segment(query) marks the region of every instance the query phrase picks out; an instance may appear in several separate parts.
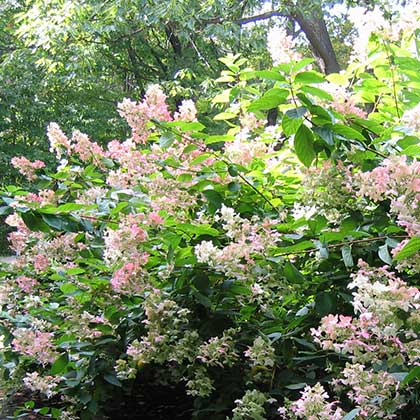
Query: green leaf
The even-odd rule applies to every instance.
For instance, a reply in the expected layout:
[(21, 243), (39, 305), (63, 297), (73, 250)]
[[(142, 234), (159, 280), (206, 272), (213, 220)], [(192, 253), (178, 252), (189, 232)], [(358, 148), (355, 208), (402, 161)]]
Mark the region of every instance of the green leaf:
[(232, 177), (236, 177), (238, 174), (238, 170), (236, 166), (237, 165), (231, 165), (228, 167), (228, 171), (229, 173)]
[(234, 141), (235, 137), (236, 136), (230, 135), (213, 135), (206, 137), (206, 138), (205, 142), (207, 145), (210, 144), (221, 142), (229, 142)]
[(314, 248), (314, 246), (313, 242), (309, 241), (303, 241), (292, 245), (278, 248), (279, 251), (277, 255), (280, 254), (284, 254), (288, 253), (292, 254), (296, 252), (302, 251), (307, 249)]
[(401, 385), (406, 385), (413, 381), (414, 380), (420, 378), (420, 366), (415, 366), (415, 367), (411, 369), (401, 383)]
[(342, 258), (343, 256), (343, 261), (346, 267), (349, 268), (354, 266), (354, 263), (352, 255), (351, 247), (349, 246), (344, 246), (341, 248)]
[(65, 295), (73, 295), (81, 290), (78, 287), (71, 283), (64, 283), (66, 284), (62, 284), (60, 287), (61, 292)]
[(312, 95), (328, 101), (332, 101), (334, 99), (333, 98), (329, 93), (324, 90), (310, 86), (302, 86), (301, 89), (302, 92), (308, 93)]
[(220, 235), (218, 230), (213, 228), (208, 225), (195, 225), (184, 223), (183, 224), (179, 224), (175, 227), (179, 230), (188, 234), (197, 236), (204, 235), (212, 236), (216, 236)]
[(345, 415), (342, 419), (343, 420), (351, 420), (355, 419), (358, 415), (360, 411), (360, 408), (355, 408), (357, 409), (354, 409)]
[(383, 244), (385, 245), (380, 246), (378, 250), (378, 254), (381, 260), (387, 264), (392, 264), (392, 259), (389, 253), (387, 244)]
[(81, 228), (78, 222), (77, 222), (68, 216), (62, 216), (50, 214), (42, 214), (42, 219), (51, 227), (55, 229), (60, 231), (71, 232), (78, 232)]
[(224, 120), (229, 120), (237, 117), (237, 115), (236, 113), (228, 112), (222, 112), (213, 117), (213, 120), (219, 121), (219, 120), (223, 121)]
[(104, 375), (104, 380), (113, 385), (118, 387), (122, 387), (122, 384), (114, 374), (110, 373)]
[(25, 224), (31, 231), (35, 231), (48, 232), (50, 231), (50, 228), (47, 223), (46, 224), (41, 216), (41, 215), (35, 213), (31, 211), (25, 213), (21, 213), (21, 216)]
[(366, 141), (365, 137), (359, 132), (356, 130), (350, 127), (340, 124), (334, 124), (331, 128), (331, 130), (335, 133), (347, 138), (354, 139), (362, 141)]
[(317, 294), (315, 302), (315, 308), (318, 313), (320, 316), (324, 316), (332, 312), (334, 308), (335, 304), (334, 303), (333, 296), (329, 293), (322, 292), (318, 294)]
[(197, 131), (201, 131), (206, 128), (202, 123), (195, 121), (190, 122), (182, 121), (172, 121), (167, 123), (166, 122), (166, 126), (171, 127), (176, 127), (185, 132)]
[(303, 283), (305, 280), (305, 278), (300, 272), (292, 263), (288, 262), (287, 261), (284, 267), (284, 274), (287, 279), (288, 280), (293, 283)]
[(420, 145), (410, 145), (400, 153), (411, 157), (419, 157), (420, 155)]
[(210, 189), (202, 191), (202, 193), (213, 207), (213, 210), (220, 208), (223, 202), (223, 199), (221, 195), (217, 191)]
[(288, 136), (294, 135), (302, 123), (302, 119), (297, 119), (289, 117), (286, 113), (283, 117), (282, 120), (282, 127), (285, 135)]
[(328, 145), (330, 146), (334, 145), (333, 135), (331, 130), (327, 127), (314, 127), (313, 131)]
[(307, 167), (309, 167), (313, 161), (317, 157), (313, 146), (314, 140), (313, 134), (311, 130), (303, 124), (299, 128), (295, 135), (294, 142), (295, 151), (297, 156), (302, 163)]
[(273, 88), (268, 91), (260, 98), (252, 102), (248, 107), (248, 111), (250, 112), (262, 110), (267, 110), (275, 108), (279, 105), (284, 103), (287, 98), (289, 94), (289, 90), (277, 88)]
[(175, 136), (173, 133), (167, 132), (169, 133), (164, 133), (161, 137), (159, 141), (159, 146), (163, 149), (170, 147), (175, 140)]
[[(227, 89), (223, 91), (221, 91), (223, 92), (217, 95), (213, 98), (212, 103), (229, 103), (230, 101), (230, 94), (232, 90), (233, 89)], [(232, 76), (227, 76), (230, 77)]]
[(298, 73), (295, 78), (295, 82), (305, 84), (317, 83), (321, 83), (325, 82), (325, 80), (324, 76), (320, 73), (313, 71), (303, 71), (305, 72)]
[(307, 108), (303, 106), (295, 108), (286, 111), (286, 115), (289, 117), (293, 119), (297, 119), (301, 117), (307, 112)]
[(65, 353), (55, 360), (51, 367), (51, 373), (52, 375), (56, 375), (62, 373), (65, 369), (68, 363), (68, 355)]
[(291, 390), (297, 390), (305, 388), (305, 386), (308, 384), (306, 383), (298, 383), (294, 384), (286, 385), (285, 388)]
[(271, 70), (262, 70), (260, 71), (256, 71), (255, 74), (257, 76), (264, 79), (280, 81), (284, 81), (286, 80), (285, 77), (278, 72)]
[(203, 162), (207, 159), (212, 156), (211, 153), (206, 152), (199, 155), (189, 163), (190, 167), (197, 165)]
[(396, 261), (400, 261), (407, 258), (411, 256), (420, 250), (420, 237), (412, 237), (406, 244), (394, 257), (395, 262)]

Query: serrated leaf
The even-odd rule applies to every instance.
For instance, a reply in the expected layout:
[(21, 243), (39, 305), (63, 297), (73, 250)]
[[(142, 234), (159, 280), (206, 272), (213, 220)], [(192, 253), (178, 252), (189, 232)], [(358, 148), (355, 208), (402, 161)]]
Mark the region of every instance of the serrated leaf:
[(333, 98), (329, 93), (322, 89), (316, 88), (312, 86), (302, 86), (301, 89), (303, 92), (308, 93), (312, 95), (328, 101), (332, 101), (334, 99)]
[(299, 383), (295, 384), (291, 384), (284, 387), (287, 389), (292, 390), (297, 390), (305, 388), (305, 386), (308, 384), (306, 383)]
[(212, 156), (211, 153), (208, 153), (206, 152), (199, 155), (188, 164), (191, 166), (191, 167), (199, 164), (203, 162)]
[(308, 168), (316, 157), (316, 155), (313, 144), (314, 143), (314, 139), (312, 131), (309, 128), (302, 124), (297, 131), (295, 135), (294, 142), (295, 151), (298, 159)]
[(411, 157), (416, 157), (420, 156), (420, 146), (418, 145), (410, 145), (400, 153)]
[(31, 212), (22, 213), (20, 214), (25, 224), (31, 231), (35, 231), (48, 232), (50, 231), (50, 228), (46, 222), (42, 219), (41, 215), (35, 213), (30, 211)]
[(217, 236), (219, 235), (219, 231), (218, 230), (213, 228), (208, 225), (195, 225), (184, 223), (183, 224), (179, 224), (177, 225), (177, 229), (181, 231), (189, 234), (198, 236), (203, 235), (213, 236)]
[(230, 99), (231, 89), (226, 89), (221, 93), (217, 95), (212, 99), (212, 103), (229, 103), (230, 101)]
[(236, 136), (230, 135), (213, 135), (206, 137), (205, 141), (206, 145), (221, 142), (229, 142), (234, 141), (235, 137)]
[(406, 244), (394, 257), (395, 262), (396, 261), (400, 261), (409, 257), (414, 254), (420, 250), (420, 237), (412, 237)]

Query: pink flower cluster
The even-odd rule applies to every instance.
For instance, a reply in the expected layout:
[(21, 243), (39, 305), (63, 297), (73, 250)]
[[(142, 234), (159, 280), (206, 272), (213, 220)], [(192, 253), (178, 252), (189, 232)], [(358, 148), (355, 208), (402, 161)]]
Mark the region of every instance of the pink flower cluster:
[(60, 128), (58, 124), (53, 122), (48, 125), (47, 130), (47, 134), (50, 144), (50, 151), (56, 154), (57, 158), (60, 159), (62, 155), (63, 148), (67, 154), (70, 154), (71, 148), (71, 143), (68, 138)]
[(11, 248), (17, 255), (21, 255), (26, 249), (29, 243), (33, 240), (38, 240), (42, 238), (43, 234), (39, 232), (31, 232), (27, 227), (22, 219), (17, 213), (13, 213), (6, 218), (5, 223), (10, 226), (16, 228), (16, 230), (8, 234), (8, 239)]
[(222, 248), (218, 248), (210, 241), (203, 241), (194, 247), (194, 251), (198, 262), (207, 264), (225, 273), (229, 276), (241, 279), (246, 278), (255, 263), (254, 257), (266, 255), (269, 248), (275, 244), (279, 237), (277, 232), (270, 228), (270, 224), (265, 221), (255, 220), (251, 222), (240, 217), (234, 210), (223, 205), (215, 217), (216, 221), (221, 222), (222, 226), (231, 242)]
[(37, 179), (36, 170), (40, 169), (45, 167), (45, 162), (38, 160), (32, 162), (25, 157), (13, 157), (11, 160), (11, 165), (20, 171), (18, 172), (27, 177), (29, 181), (33, 181), (33, 180)]
[(348, 364), (343, 371), (343, 378), (336, 382), (350, 389), (347, 394), (349, 399), (357, 405), (360, 409), (359, 416), (364, 419), (369, 419), (373, 418), (382, 419), (394, 419), (399, 418), (397, 411), (406, 405), (405, 397), (400, 392), (399, 381), (391, 374), (386, 371), (380, 371), (376, 372), (371, 369), (367, 369), (363, 364)]
[(150, 122), (153, 119), (164, 121), (168, 121), (172, 120), (166, 101), (166, 96), (158, 85), (151, 85), (148, 89), (142, 102), (138, 103), (126, 98), (120, 103), (118, 105), (119, 114), (125, 119), (132, 130), (132, 138), (135, 143), (145, 143), (150, 133), (146, 123)]
[(385, 267), (377, 268), (369, 267), (364, 261), (359, 261), (359, 270), (354, 276), (348, 288), (355, 289), (353, 305), (358, 317), (352, 317), (340, 315), (329, 315), (323, 318), (320, 328), (310, 330), (315, 340), (323, 349), (349, 355), (351, 361), (343, 372), (343, 377), (336, 382), (348, 388), (347, 397), (359, 406), (361, 418), (378, 418), (391, 419), (397, 417), (396, 411), (405, 404), (405, 399), (399, 392), (399, 383), (397, 378), (386, 371), (376, 371), (374, 366), (412, 366), (419, 363), (419, 352), (415, 350), (419, 343), (418, 327), (420, 318), (420, 292), (418, 288), (409, 286)]
[(43, 272), (47, 270), (50, 264), (49, 258), (45, 255), (41, 254), (36, 254), (34, 257), (33, 262), (34, 260), (34, 269), (38, 272)]
[(105, 233), (105, 247), (104, 256), (109, 262), (114, 263), (118, 260), (121, 259), (129, 261), (140, 257), (140, 261), (145, 256), (139, 253), (138, 247), (145, 242), (148, 236), (146, 230), (142, 227), (146, 219), (144, 214), (130, 214), (122, 217), (116, 230), (108, 228)]
[(147, 276), (146, 272), (142, 266), (147, 263), (148, 254), (138, 254), (134, 262), (127, 262), (120, 268), (116, 270), (111, 280), (111, 285), (114, 290), (120, 293), (136, 294), (143, 291), (146, 283), (145, 280)]
[[(308, 386), (302, 391), (300, 399), (290, 405), (290, 410), (296, 419), (313, 420), (341, 420), (345, 413), (338, 407), (336, 407), (337, 402), (328, 402), (329, 396), (322, 385), (318, 383), (312, 387)], [(286, 417), (287, 411), (283, 406), (279, 411), (280, 416), (285, 419), (290, 419), (290, 417)]]
[(371, 171), (358, 174), (358, 179), (360, 186), (360, 194), (368, 197), (375, 201), (381, 201), (387, 199), (391, 199), (391, 213), (396, 214), (397, 218), (398, 224), (404, 228), (409, 236), (420, 236), (420, 162), (415, 161), (408, 163), (405, 155), (388, 158), (384, 160), (381, 165)]
[(40, 190), (38, 194), (32, 193), (28, 193), (27, 195), (23, 196), (18, 196), (16, 197), (17, 201), (21, 201), (21, 202), (37, 204), (41, 206), (52, 204), (56, 204), (58, 198), (53, 190), (48, 189), (46, 190)]
[(57, 158), (61, 158), (63, 149), (67, 155), (74, 153), (78, 154), (81, 160), (85, 162), (91, 160), (97, 165), (101, 167), (101, 160), (104, 155), (103, 149), (95, 142), (91, 142), (87, 135), (77, 130), (74, 131), (70, 140), (60, 128), (57, 123), (50, 123), (47, 129), (47, 133), (50, 143), (50, 151), (56, 154)]
[(34, 358), (44, 365), (50, 363), (54, 362), (57, 356), (56, 352), (54, 350), (54, 346), (52, 342), (53, 335), (54, 334), (26, 328), (20, 328), (13, 331), (14, 338), (12, 342), (12, 346), (15, 351)]
[(364, 110), (357, 106), (354, 97), (348, 96), (342, 98), (336, 99), (331, 103), (331, 107), (338, 112), (346, 116), (355, 116), (363, 119), (366, 118), (367, 114)]
[(87, 135), (77, 130), (75, 130), (72, 135), (71, 143), (72, 142), (71, 148), (73, 152), (77, 153), (82, 161), (86, 162), (92, 159), (96, 165), (101, 166), (101, 159), (104, 155), (103, 149), (95, 142), (91, 142)]
[(38, 285), (38, 281), (36, 279), (22, 275), (22, 276), (17, 277), (15, 280), (19, 287), (26, 293), (31, 293), (35, 287), (36, 286)]

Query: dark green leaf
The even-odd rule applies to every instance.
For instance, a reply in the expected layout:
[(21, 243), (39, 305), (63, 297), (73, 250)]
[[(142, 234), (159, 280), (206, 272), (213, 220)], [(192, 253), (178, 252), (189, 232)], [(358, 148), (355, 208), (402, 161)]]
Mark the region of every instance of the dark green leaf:
[(51, 367), (51, 373), (52, 375), (56, 375), (62, 373), (65, 369), (68, 363), (68, 355), (65, 353), (55, 360)]
[(359, 132), (351, 127), (340, 124), (334, 124), (331, 128), (331, 130), (335, 133), (340, 135), (346, 138), (360, 140), (360, 141), (364, 141), (366, 140), (364, 136)]
[(286, 262), (284, 269), (284, 274), (285, 276), (290, 282), (295, 283), (303, 283), (305, 279), (304, 277), (296, 267), (291, 263), (290, 262)]
[(113, 385), (118, 387), (122, 387), (122, 384), (114, 374), (110, 373), (104, 375), (104, 380)]
[(313, 134), (311, 130), (303, 124), (302, 124), (298, 130), (295, 135), (294, 144), (296, 154), (299, 159), (305, 166), (309, 167), (313, 161), (316, 157), (316, 155), (313, 144), (314, 142)]
[(413, 381), (414, 380), (420, 378), (420, 366), (415, 366), (415, 367), (411, 369), (401, 383), (401, 385), (406, 385)]

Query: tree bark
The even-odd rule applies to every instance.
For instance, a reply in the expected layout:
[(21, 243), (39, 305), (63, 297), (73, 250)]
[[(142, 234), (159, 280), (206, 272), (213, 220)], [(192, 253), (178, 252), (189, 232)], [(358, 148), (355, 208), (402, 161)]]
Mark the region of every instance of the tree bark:
[(326, 25), (320, 8), (310, 10), (305, 10), (296, 7), (291, 10), (291, 15), (299, 25), (305, 34), (315, 55), (321, 59), (321, 63), (323, 70), (326, 74), (335, 73), (340, 71), (340, 67), (330, 39)]

